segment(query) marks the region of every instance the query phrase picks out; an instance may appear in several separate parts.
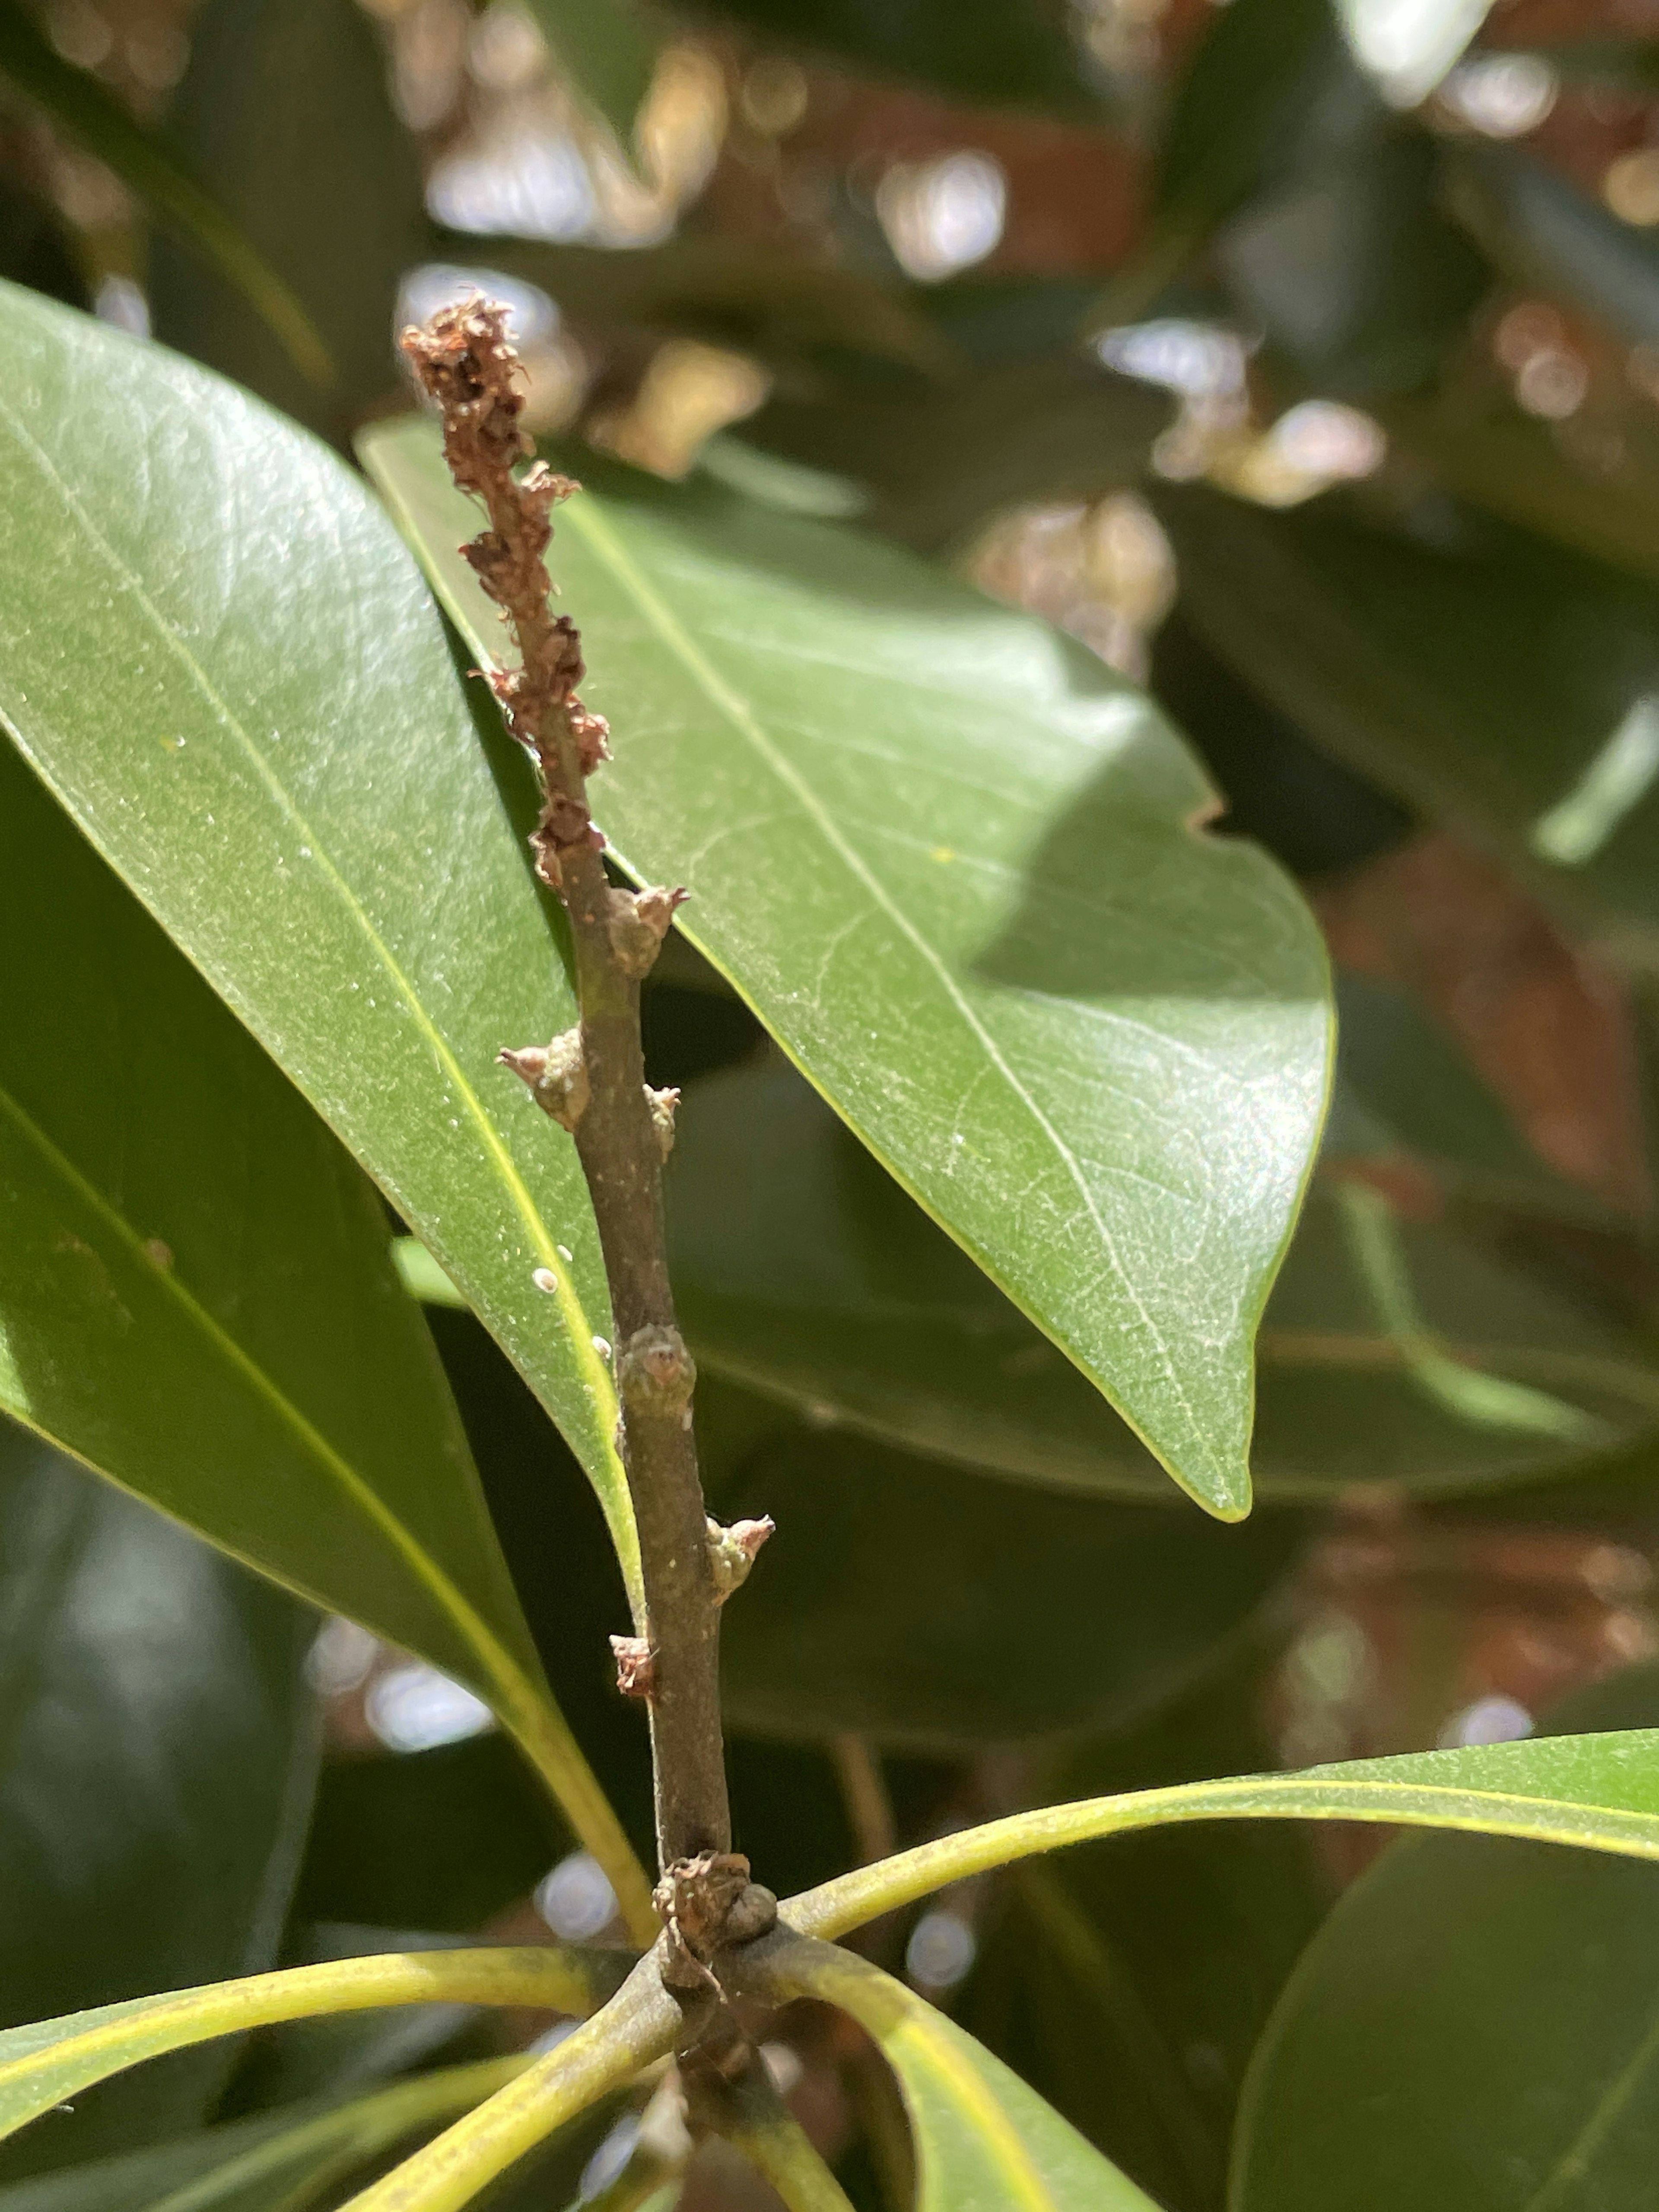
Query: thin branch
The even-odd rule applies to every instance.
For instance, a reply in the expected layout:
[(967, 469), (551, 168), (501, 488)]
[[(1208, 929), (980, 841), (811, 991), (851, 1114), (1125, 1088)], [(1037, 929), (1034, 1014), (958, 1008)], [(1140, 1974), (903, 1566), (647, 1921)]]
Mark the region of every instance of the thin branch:
[(570, 617), (552, 612), (545, 561), (554, 507), (578, 488), (540, 463), (516, 474), (531, 448), (519, 425), (523, 400), (502, 307), (477, 298), (404, 335), (403, 346), (442, 416), (446, 457), (457, 485), (483, 501), (489, 526), (462, 550), (509, 627), (520, 664), (488, 672), (510, 729), (537, 761), (544, 802), (532, 843), (539, 875), (561, 897), (571, 922), (580, 1024), (564, 1036), (501, 1054), (547, 1113), (574, 1135), (597, 1218), (613, 1310), (622, 1454), (638, 1524), (645, 1615), (617, 1645), (621, 1686), (647, 1699), (651, 1717), (662, 1912), (670, 1931), (669, 1963), (686, 1989), (707, 1984), (729, 1908), (745, 1891), (748, 1863), (732, 1856), (718, 1694), (719, 1609), (771, 1528), (767, 1522), (721, 1530), (708, 1522), (700, 1486), (691, 1409), (696, 1369), (678, 1329), (666, 1267), (661, 1179), (678, 1096), (646, 1086), (639, 1018), (639, 994), (684, 891), (613, 888), (588, 805), (586, 780), (608, 756), (608, 726), (585, 708), (576, 690), (584, 672), (580, 638)]

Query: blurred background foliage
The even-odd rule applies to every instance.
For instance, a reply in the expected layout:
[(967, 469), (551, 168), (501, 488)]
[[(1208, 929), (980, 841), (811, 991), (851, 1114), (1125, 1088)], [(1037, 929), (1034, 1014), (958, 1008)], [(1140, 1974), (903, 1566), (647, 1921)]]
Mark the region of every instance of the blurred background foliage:
[[(1210, 765), (1223, 834), (1261, 841), (1298, 877), (1327, 933), (1342, 1018), (1335, 1100), (1314, 1190), (1261, 1335), (1255, 1517), (1224, 1530), (1185, 1505), (1091, 1388), (851, 1140), (709, 969), (676, 951), (647, 994), (652, 1080), (687, 1089), (672, 1188), (677, 1280), (701, 1365), (712, 1503), (774, 1511), (784, 1530), (730, 1624), (727, 1672), (738, 1841), (780, 1890), (946, 1826), (1047, 1797), (1527, 1732), (1568, 1692), (1572, 1726), (1658, 1722), (1659, 1379), (1654, 1081), (1659, 1060), (1659, 9), (1650, 0), (0, 0), (0, 272), (225, 371), (334, 442), (410, 404), (392, 332), (475, 283), (513, 302), (538, 433), (669, 481), (709, 475), (745, 498), (894, 536), (1056, 623), (1150, 689)], [(1575, 2125), (1644, 2059), (1659, 1892), (1653, 1869), (1459, 1838), (1401, 1848), (1340, 1831), (1169, 1832), (975, 1885), (867, 1939), (1029, 2076), (1172, 2212), (1220, 2212), (1240, 2090), (1265, 2024), (1231, 2203), (1520, 2212), (1500, 2149), (1547, 2082)], [(9, 1434), (1, 1459), (0, 1702), (0, 2005), (9, 2021), (269, 1962), (485, 1932), (597, 1934), (612, 1905), (468, 1692), (341, 1621), (325, 1627)], [(9, 2147), (0, 2212), (337, 2202), (340, 2151), (216, 2196), (182, 2194), (234, 2148), (403, 2075), (500, 2051), (501, 2030), (460, 2014), (288, 2029), (112, 2086)], [(569, 1455), (476, 1322), (429, 1312), (526, 1611), (563, 1707), (636, 1837), (649, 1831), (643, 1732), (607, 1680), (623, 1598), (592, 1498)], [(802, 2007), (775, 2066), (861, 2207), (901, 2207), (908, 2183), (889, 2081), (851, 2025)], [(1550, 2212), (1650, 2204), (1653, 2121), (1606, 2126), (1548, 2198)], [(543, 2212), (621, 2166), (639, 2116), (609, 2112), (498, 2199)], [(226, 1923), (152, 1907), (158, 1850), (177, 1881), (208, 1850)], [(718, 2160), (686, 2185), (686, 2209), (765, 2201)], [(178, 1591), (147, 1624), (99, 1590)], [(1587, 2028), (1539, 2026), (1568, 1985)]]

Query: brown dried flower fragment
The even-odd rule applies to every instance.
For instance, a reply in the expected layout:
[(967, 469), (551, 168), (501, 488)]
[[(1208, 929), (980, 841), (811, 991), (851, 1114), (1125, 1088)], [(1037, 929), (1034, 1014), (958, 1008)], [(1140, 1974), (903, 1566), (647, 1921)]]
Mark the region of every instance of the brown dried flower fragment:
[(649, 1700), (654, 1690), (654, 1658), (647, 1642), (644, 1638), (612, 1635), (610, 1641), (617, 1663), (617, 1686), (623, 1696)]

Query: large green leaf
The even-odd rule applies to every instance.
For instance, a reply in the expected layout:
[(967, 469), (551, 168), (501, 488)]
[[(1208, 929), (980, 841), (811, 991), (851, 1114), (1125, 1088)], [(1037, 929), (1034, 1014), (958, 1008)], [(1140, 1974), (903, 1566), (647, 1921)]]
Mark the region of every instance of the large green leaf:
[(837, 1878), (788, 1901), (782, 1916), (788, 1925), (808, 1936), (833, 1938), (950, 1884), (1034, 1855), (1090, 1840), (1178, 1822), (1265, 1818), (1349, 1820), (1464, 1831), (1571, 1844), (1632, 1858), (1659, 1859), (1659, 1728), (1610, 1734), (1542, 1739), (1315, 1767), (1301, 1771), (1199, 1782), (1032, 1810), (950, 1835)]
[(15, 525), (0, 580), (0, 717), (76, 819), (417, 1227), (570, 1436), (602, 1494), (624, 1563), (633, 1559), (631, 1521), (613, 1443), (615, 1392), (592, 1338), (609, 1321), (598, 1239), (574, 1149), (492, 1062), (501, 1045), (553, 1035), (573, 1014), (562, 945), (470, 715), (439, 624), (408, 556), (359, 482), (324, 448), (220, 380), (166, 353), (21, 293), (7, 292), (0, 491)]
[[(1659, 1969), (1659, 1872), (1644, 1865), (1471, 1836), (1421, 1837), (1395, 1847), (1349, 1891), (1306, 1954), (1267, 2030), (1253, 2067), (1236, 2148), (1233, 2203), (1238, 2212), (1305, 2212), (1338, 2203), (1352, 2212), (1642, 2212), (1651, 2203), (1656, 2152), (1655, 1985)], [(1563, 1726), (1623, 1728), (1659, 1717), (1659, 1674), (1650, 1665), (1574, 1698), (1559, 1717)]]
[[(1261, 853), (1194, 834), (1210, 797), (1188, 755), (1137, 692), (1037, 623), (992, 605), (908, 556), (831, 526), (781, 517), (720, 492), (652, 492), (578, 499), (565, 509), (554, 563), (592, 671), (587, 693), (613, 716), (617, 757), (594, 787), (599, 817), (624, 866), (693, 892), (685, 927), (860, 1137), (1116, 1405), (1184, 1486), (1226, 1518), (1248, 1510), (1251, 1331), (1291, 1222), (1321, 1114), (1329, 1030), (1321, 946), (1293, 891)], [(454, 545), (477, 519), (448, 483), (431, 428), (413, 420), (370, 433), (364, 452), (459, 619), (486, 657), (500, 633)]]
[(304, 307), (283, 277), (270, 265), (219, 200), (204, 187), (176, 147), (144, 127), (100, 79), (61, 58), (21, 0), (0, 0), (0, 73), (41, 107), (52, 121), (104, 163), (141, 198), (185, 234), (258, 310), (304, 380), (313, 386), (325, 386), (333, 373), (330, 356)]
[(421, 162), (414, 140), (391, 111), (384, 46), (366, 12), (349, 0), (212, 0), (191, 21), (190, 63), (169, 109), (169, 128), (182, 150), (262, 252), (288, 276), (329, 347), (336, 378), (324, 392), (301, 379), (239, 294), (162, 238), (157, 240), (149, 278), (155, 335), (341, 441), (365, 408), (398, 389), (392, 325), (400, 279), (425, 251)]
[[(7, 2025), (185, 1982), (258, 1971), (272, 1964), (310, 1812), (319, 1731), (301, 1667), (313, 1630), (310, 1614), (168, 1522), (97, 1480), (34, 1437), (0, 1418), (0, 2024)], [(203, 2052), (89, 2099), (30, 2136), (0, 2167), (9, 2174), (85, 2159), (202, 2124), (229, 2069), (230, 2052)]]
[(1415, 536), (1371, 526), (1329, 501), (1276, 514), (1192, 488), (1170, 486), (1156, 496), (1180, 558), (1186, 612), (1211, 645), (1315, 740), (1432, 817), (1498, 847), (1538, 884), (1572, 909), (1651, 941), (1659, 878), (1659, 599), (1635, 580), (1489, 519), (1464, 515), (1450, 530)]
[[(1089, 1495), (1157, 1499), (1164, 1489), (1152, 1456), (1055, 1348), (891, 1182), (793, 1070), (735, 1069), (692, 1085), (682, 1106), (669, 1181), (671, 1245), (679, 1309), (704, 1370), (891, 1443), (1031, 1484)], [(1403, 1221), (1394, 1228), (1395, 1271), (1379, 1279), (1330, 1194), (1315, 1194), (1273, 1289), (1259, 1340), (1258, 1410), (1252, 1474), (1261, 1498), (1304, 1502), (1367, 1483), (1450, 1496), (1596, 1460), (1659, 1429), (1659, 1390), (1643, 1342), (1442, 1228)], [(1555, 1425), (1492, 1419), (1427, 1385), (1419, 1352), (1428, 1340), (1475, 1381), (1491, 1377), (1553, 1393), (1564, 1412)], [(1413, 1128), (1443, 1129), (1443, 1147), (1516, 1166), (1496, 1133), (1452, 1081), (1446, 1124), (1432, 1121), (1432, 1095), (1407, 1101)], [(1349, 1157), (1391, 1156), (1396, 1139), (1364, 1102), (1394, 1090), (1339, 1090), (1334, 1134)], [(1400, 1058), (1398, 1024), (1372, 1042), (1404, 1083), (1422, 1066)]]
[(765, 1563), (725, 1616), (722, 1672), (726, 1707), (736, 1723), (773, 1735), (828, 1738), (848, 1729), (888, 1743), (947, 1749), (1134, 1720), (1189, 1682), (1238, 1632), (1291, 1564), (1304, 1533), (1297, 1516), (1261, 1515), (1244, 1529), (1221, 1529), (1187, 1512), (1036, 1492), (1016, 1497), (1003, 1484), (851, 1438), (794, 1428), (757, 1446), (730, 1472), (710, 1467), (711, 1506), (726, 1519), (771, 1514), (778, 1524)]
[(872, 2035), (896, 2075), (910, 2120), (917, 2165), (916, 2212), (1153, 2212), (1152, 2202), (990, 2052), (910, 1990), (851, 1951), (797, 1942), (750, 1977), (766, 1995), (809, 1996), (847, 2011)]
[[(388, 1265), (381, 1204), (326, 1130), (80, 837), (8, 744), (0, 743), (0, 940), (8, 949), (7, 1014), (0, 1036), (0, 1406), (276, 1579), (423, 1654), (490, 1699), (649, 1923), (641, 1878), (545, 1686), (432, 1347)], [(156, 758), (173, 757), (151, 730)]]

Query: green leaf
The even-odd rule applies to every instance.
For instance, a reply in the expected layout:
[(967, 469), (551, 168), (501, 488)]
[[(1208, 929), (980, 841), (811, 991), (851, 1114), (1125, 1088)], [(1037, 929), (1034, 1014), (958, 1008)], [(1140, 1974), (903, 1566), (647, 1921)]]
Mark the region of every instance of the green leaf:
[(732, 1722), (770, 1736), (824, 1738), (851, 1730), (884, 1743), (945, 1750), (1132, 1722), (1186, 1685), (1238, 1632), (1291, 1564), (1305, 1534), (1297, 1516), (1259, 1516), (1246, 1529), (1222, 1530), (1188, 1513), (1034, 1492), (1014, 1495), (1001, 1483), (856, 1440), (801, 1429), (785, 1431), (747, 1454), (732, 1474), (709, 1466), (710, 1507), (725, 1520), (769, 1513), (778, 1523), (765, 1562), (724, 1618), (722, 1677)]
[[(381, 1204), (325, 1128), (62, 816), (9, 744), (0, 744), (0, 941), (14, 948), (0, 1046), (0, 1406), (261, 1571), (319, 1603), (352, 1614), (466, 1681), (492, 1703), (648, 1927), (646, 1886), (544, 1684), (430, 1341), (389, 1267)], [(7, 679), (27, 686), (29, 725), (54, 739), (20, 653)], [(93, 792), (115, 774), (114, 744), (88, 769)], [(149, 724), (149, 742), (163, 768), (176, 759)], [(317, 970), (295, 963), (295, 996)], [(111, 792), (118, 822), (134, 817)], [(140, 721), (118, 733), (144, 741)]]
[(1027, 1812), (945, 1838), (842, 1876), (788, 1901), (783, 1917), (801, 1934), (830, 1939), (951, 1883), (1036, 1854), (1102, 1837), (1182, 1821), (1273, 1818), (1351, 1820), (1461, 1830), (1566, 1844), (1637, 1858), (1659, 1859), (1659, 1728), (1612, 1734), (1546, 1739), (1314, 1767), (1298, 1773), (1261, 1775), (1185, 1784)]
[(656, 1958), (641, 1959), (631, 1977), (608, 2004), (506, 2087), (379, 2182), (352, 2199), (349, 2212), (460, 2212), (483, 2189), (564, 2124), (632, 2080), (646, 2066), (669, 2053), (683, 2028), (683, 2014), (662, 1983)]
[(1293, 140), (1296, 125), (1334, 80), (1352, 86), (1368, 109), (1376, 104), (1345, 49), (1329, 0), (1232, 0), (1212, 17), (1174, 94), (1157, 149), (1147, 233), (1127, 266), (1115, 275), (1097, 312), (1097, 322), (1127, 322), (1143, 311), (1184, 268), (1219, 222), (1250, 195)]
[(419, 151), (390, 106), (383, 44), (368, 15), (350, 0), (213, 0), (191, 21), (190, 63), (168, 110), (168, 126), (184, 154), (263, 254), (288, 275), (333, 358), (335, 379), (325, 392), (299, 377), (240, 295), (164, 240), (157, 240), (148, 281), (154, 326), (159, 338), (233, 378), (324, 434), (343, 442), (364, 410), (401, 388), (393, 349), (393, 312), (402, 276), (425, 255), (425, 224)]
[(434, 2071), (349, 2102), (325, 2100), (202, 2132), (155, 2149), (104, 2160), (45, 2181), (0, 2191), (0, 2212), (302, 2212), (339, 2181), (409, 2135), (469, 2109), (524, 2069), (530, 2059), (515, 2056)]
[(1434, 538), (1372, 528), (1326, 500), (1289, 514), (1272, 514), (1191, 488), (1165, 487), (1155, 499), (1180, 557), (1186, 612), (1209, 644), (1313, 739), (1435, 820), (1504, 848), (1518, 871), (1578, 918), (1614, 925), (1645, 944), (1659, 927), (1659, 600), (1632, 580), (1485, 518), (1463, 518)]
[[(1061, 1355), (892, 1182), (793, 1072), (775, 1067), (729, 1071), (690, 1085), (680, 1109), (669, 1178), (671, 1249), (678, 1310), (704, 1371), (890, 1443), (1051, 1490), (1153, 1501), (1168, 1494), (1151, 1455)], [(1329, 1192), (1315, 1192), (1274, 1288), (1259, 1341), (1258, 1413), (1252, 1475), (1262, 1498), (1289, 1504), (1374, 1482), (1425, 1495), (1455, 1495), (1595, 1460), (1659, 1428), (1659, 1395), (1644, 1343), (1440, 1227), (1400, 1223), (1394, 1285), (1410, 1307), (1380, 1296)], [(1561, 1411), (1547, 1425), (1484, 1421), (1423, 1384), (1423, 1350), (1453, 1364), (1470, 1387), (1545, 1391)], [(1337, 1125), (1341, 1151), (1371, 1158), (1388, 1143), (1350, 1110)], [(1422, 1072), (1407, 1060), (1389, 1067), (1407, 1085)]]
[(629, 0), (531, 0), (531, 12), (559, 69), (577, 94), (610, 125), (625, 155), (635, 153), (635, 124), (652, 83), (659, 43)]
[(21, 0), (0, 0), (0, 73), (41, 107), (57, 125), (107, 166), (134, 192), (191, 240), (258, 310), (302, 376), (313, 386), (326, 386), (334, 373), (329, 353), (303, 305), (215, 196), (206, 191), (171, 143), (144, 128), (100, 79), (61, 58)]
[(539, 900), (511, 811), (495, 781), (428, 596), (376, 503), (327, 451), (221, 381), (166, 353), (19, 293), (9, 293), (4, 345), (9, 398), (0, 419), (0, 485), (19, 525), (4, 580), (0, 716), (76, 820), (356, 1152), (520, 1364), (574, 1443), (599, 1490), (626, 1571), (635, 1571), (631, 1516), (614, 1447), (615, 1395), (592, 1335), (610, 1324), (598, 1238), (574, 1150), (493, 1060), (500, 1046), (552, 1035), (574, 1012), (551, 909)]
[(619, 1987), (633, 1962), (631, 1954), (544, 1948), (444, 1950), (343, 1960), (117, 2002), (0, 2033), (0, 2136), (7, 2136), (82, 2090), (143, 2060), (264, 2025), (322, 2014), (431, 2002), (538, 2007), (573, 2013), (590, 2013)]
[(738, 21), (769, 40), (827, 54), (860, 72), (908, 79), (957, 99), (997, 106), (1045, 108), (1083, 118), (1097, 111), (1099, 85), (1059, 13), (1035, 0), (690, 0), (694, 12)]
[[(1321, 1113), (1329, 1031), (1321, 945), (1290, 885), (1258, 852), (1194, 835), (1210, 797), (1189, 757), (1137, 692), (1033, 621), (998, 609), (905, 556), (842, 530), (763, 511), (720, 492), (639, 492), (637, 497), (581, 497), (565, 509), (553, 565), (585, 641), (590, 697), (614, 714), (617, 758), (594, 787), (599, 817), (622, 864), (647, 879), (690, 887), (685, 933), (738, 986), (780, 1042), (872, 1151), (1115, 1403), (1185, 1488), (1225, 1518), (1247, 1510), (1251, 1329), (1291, 1223)], [(370, 433), (363, 450), (454, 613), (485, 657), (499, 631), (454, 545), (477, 518), (447, 482), (431, 429), (412, 421)]]
[[(1120, 1839), (1109, 1852), (1079, 1852), (1013, 1869), (987, 1894), (975, 1917), (979, 1957), (952, 2004), (953, 2016), (1170, 2212), (1210, 2212), (1222, 2202), (1234, 2107), (1252, 2051), (1277, 1996), (1328, 1906), (1327, 1890), (1305, 1835), (1286, 1824), (1260, 1822), (1241, 1831), (1217, 1826), (1166, 1826)], [(1146, 1729), (1071, 1747), (1037, 1778), (1043, 1792), (1154, 1785), (1234, 1771), (1264, 1756), (1261, 1668), (1235, 1662)]]
[[(1416, 1838), (1391, 1850), (1348, 1891), (1306, 1954), (1266, 2033), (1251, 2073), (1236, 2147), (1232, 2203), (1239, 2212), (1304, 2212), (1339, 2203), (1351, 2212), (1642, 2212), (1653, 2200), (1654, 1982), (1659, 1969), (1659, 1875), (1641, 1865), (1466, 1836)], [(1659, 1720), (1659, 1672), (1651, 1664), (1581, 1693), (1559, 1716), (1562, 1726), (1622, 1728)]]
[(826, 1945), (798, 1942), (783, 1947), (747, 1976), (767, 1995), (811, 1997), (848, 2012), (875, 2040), (897, 2077), (911, 2124), (917, 2164), (917, 2212), (1155, 2212), (1151, 2201), (999, 2060), (914, 1992), (857, 1954)]
[[(3, 1419), (0, 1422), (0, 1740), (6, 1747), (0, 1790), (0, 2022), (11, 2023), (195, 1979), (258, 1971), (273, 1962), (309, 1817), (319, 1742), (313, 1702), (301, 1670), (314, 1628), (310, 1613)], [(93, 2100), (38, 2131), (3, 2168), (8, 2173), (78, 2160), (204, 2124), (228, 2072), (231, 2053), (222, 2050), (190, 2058)]]

